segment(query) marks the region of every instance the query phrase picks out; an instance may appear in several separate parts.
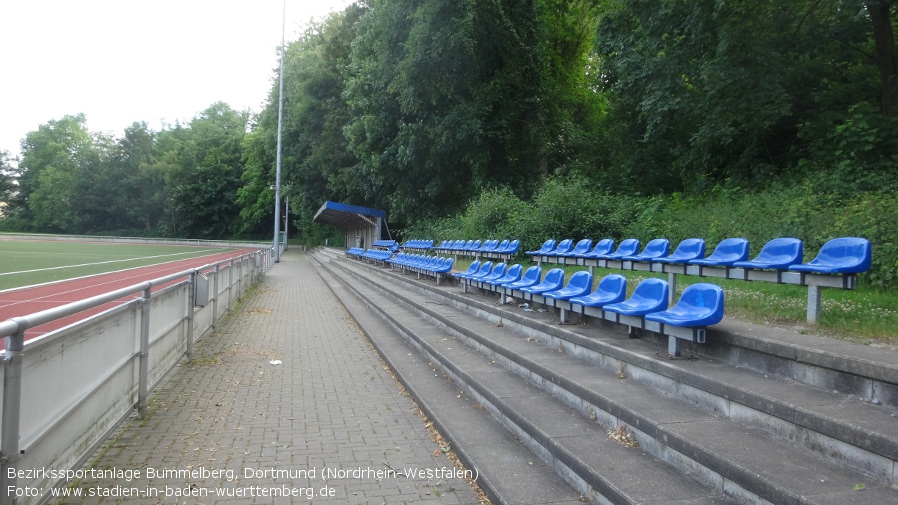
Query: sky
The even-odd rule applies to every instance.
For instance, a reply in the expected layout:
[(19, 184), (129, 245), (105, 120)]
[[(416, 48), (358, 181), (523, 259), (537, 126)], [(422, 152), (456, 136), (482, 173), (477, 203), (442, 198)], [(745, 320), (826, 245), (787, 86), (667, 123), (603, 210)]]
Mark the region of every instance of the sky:
[(20, 141), (41, 125), (64, 116), (85, 113), (90, 132), (109, 132), (118, 137), (135, 121), (144, 121), (154, 130), (160, 130), (163, 123), (187, 122), (216, 101), (226, 102), (234, 109), (260, 111), (277, 75), (283, 19), (289, 44), (309, 21), (346, 8), (353, 0), (1, 0), (0, 5), (0, 151), (9, 151), (14, 157), (20, 153)]

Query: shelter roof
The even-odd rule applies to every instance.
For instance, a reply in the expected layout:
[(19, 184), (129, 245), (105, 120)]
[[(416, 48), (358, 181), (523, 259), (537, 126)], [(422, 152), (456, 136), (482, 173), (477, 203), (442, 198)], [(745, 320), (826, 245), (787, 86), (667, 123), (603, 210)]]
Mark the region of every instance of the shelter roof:
[(369, 208), (331, 201), (326, 201), (317, 212), (313, 219), (313, 222), (319, 222), (333, 226), (345, 232), (376, 226), (378, 218), (383, 218), (387, 215), (383, 210)]

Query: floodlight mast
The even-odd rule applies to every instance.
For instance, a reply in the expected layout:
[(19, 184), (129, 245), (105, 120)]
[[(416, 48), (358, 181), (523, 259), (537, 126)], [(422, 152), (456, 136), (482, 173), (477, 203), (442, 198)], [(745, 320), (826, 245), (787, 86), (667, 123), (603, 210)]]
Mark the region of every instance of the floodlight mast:
[(284, 0), (282, 15), (282, 39), (280, 55), (279, 88), (278, 118), (277, 139), (276, 166), (275, 199), (274, 234), (274, 257), (275, 263), (279, 263), (280, 257), (280, 201), (281, 179), (281, 161), (282, 139), (283, 96), (284, 83), (285, 27), (285, 20), (286, 0)]

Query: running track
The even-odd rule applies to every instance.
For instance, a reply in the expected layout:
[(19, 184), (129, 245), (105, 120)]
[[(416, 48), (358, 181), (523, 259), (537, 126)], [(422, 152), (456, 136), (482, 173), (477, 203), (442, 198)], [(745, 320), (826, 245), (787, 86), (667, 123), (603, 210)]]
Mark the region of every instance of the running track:
[[(7, 291), (0, 294), (0, 321), (41, 311), (123, 288), (170, 274), (234, 258), (254, 251), (254, 249), (239, 249), (231, 251), (144, 267), (103, 274), (45, 285)], [(71, 324), (139, 297), (139, 293), (101, 306), (27, 330), (26, 341)], [(158, 285), (153, 291), (165, 288)], [(0, 350), (4, 347), (0, 339)]]

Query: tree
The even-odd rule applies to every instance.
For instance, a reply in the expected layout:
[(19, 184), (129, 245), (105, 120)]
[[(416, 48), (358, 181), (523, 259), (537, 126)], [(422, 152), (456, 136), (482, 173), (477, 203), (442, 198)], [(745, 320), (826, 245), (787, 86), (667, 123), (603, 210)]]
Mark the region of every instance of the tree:
[(870, 0), (865, 5), (871, 20), (876, 59), (880, 74), (883, 110), (886, 115), (892, 117), (898, 116), (898, 62), (896, 56), (892, 10), (896, 3), (894, 0)]
[(612, 180), (622, 180), (643, 192), (703, 191), (718, 184), (760, 185), (781, 177), (798, 175), (798, 167), (825, 143), (856, 104), (877, 100), (877, 85), (871, 51), (870, 17), (857, 0), (805, 0), (798, 2), (691, 2), (686, 0), (636, 1), (615, 4), (603, 13), (598, 32), (603, 81), (614, 98), (605, 142), (616, 147)]
[(2, 150), (0, 153), (0, 218), (7, 216), (9, 211), (7, 208), (15, 193), (16, 189), (15, 175), (17, 171), (13, 166), (13, 162), (8, 151)]
[[(75, 173), (80, 165), (89, 155), (92, 145), (92, 139), (85, 125), (86, 119), (83, 113), (75, 116), (68, 115), (39, 126), (37, 130), (28, 133), (22, 144), (22, 156), (19, 166), (18, 191), (10, 203), (11, 210), (26, 221), (40, 224), (56, 223), (57, 228), (53, 231), (63, 231), (76, 219), (74, 187)], [(58, 202), (48, 201), (57, 197), (48, 188), (40, 192), (41, 174), (49, 170), (44, 180), (59, 185)], [(60, 217), (47, 214), (52, 209), (61, 213)], [(37, 202), (33, 201), (37, 192)]]
[(169, 137), (163, 150), (169, 154), (162, 159), (178, 167), (171, 177), (172, 231), (183, 236), (213, 239), (225, 238), (238, 229), (240, 209), (237, 200), (237, 192), (241, 185), (241, 178), (244, 171), (242, 147), (249, 120), (249, 113), (235, 111), (223, 102), (217, 102), (192, 119), (186, 129), (178, 125), (165, 136)]

